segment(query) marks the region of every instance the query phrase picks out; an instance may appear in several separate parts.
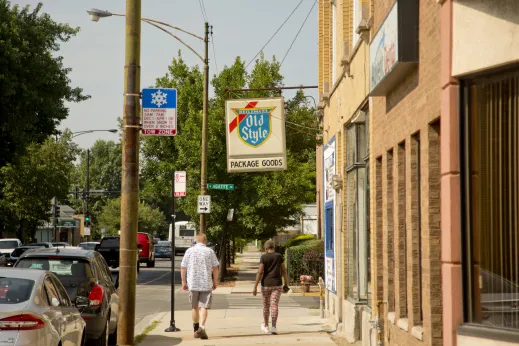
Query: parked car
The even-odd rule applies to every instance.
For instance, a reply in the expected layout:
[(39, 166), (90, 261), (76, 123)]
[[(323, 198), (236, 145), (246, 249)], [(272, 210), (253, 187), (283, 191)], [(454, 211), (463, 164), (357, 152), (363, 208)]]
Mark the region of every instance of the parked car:
[(166, 258), (171, 259), (172, 255), (172, 250), (171, 243), (168, 241), (158, 241), (158, 242), (155, 246), (155, 258)]
[(34, 269), (41, 269), (53, 272), (61, 282), (72, 300), (81, 311), (81, 315), (86, 322), (86, 338), (96, 346), (105, 346), (109, 343), (115, 345), (119, 298), (115, 284), (107, 264), (101, 255), (96, 251), (73, 248), (42, 248), (25, 252), (15, 265), (15, 268)]
[(7, 266), (12, 267), (23, 253), (28, 250), (30, 249), (37, 248), (42, 248), (42, 246), (22, 246), (17, 248), (11, 253), (11, 254), (9, 259), (7, 263)]
[[(99, 245), (96, 246), (95, 250), (100, 253), (108, 265), (112, 268), (119, 268), (120, 240), (120, 236), (106, 236), (108, 237), (103, 237)], [(137, 274), (140, 270), (139, 261), (139, 252), (137, 255)], [(141, 245), (138, 243), (138, 248), (140, 252)]]
[(34, 246), (41, 247), (50, 248), (54, 247), (52, 243), (50, 242), (39, 242), (41, 243), (36, 243), (26, 244), (29, 246)]
[(18, 239), (14, 238), (11, 238), (7, 239), (0, 239), (0, 256), (4, 256), (6, 261), (9, 261), (10, 254), (12, 253), (14, 249), (19, 247), (22, 246), (22, 242)]
[(79, 244), (78, 247), (83, 249), (86, 250), (95, 250), (96, 246), (100, 244), (100, 242), (83, 242)]
[(138, 232), (137, 244), (141, 246), (141, 250), (143, 250), (139, 252), (139, 263), (146, 263), (147, 267), (151, 267), (151, 268), (155, 267), (155, 254), (154, 250), (155, 242), (152, 236), (148, 233)]
[(5, 269), (0, 269), (0, 345), (43, 345), (56, 346), (61, 345), (80, 346), (84, 344), (86, 334), (85, 330), (86, 324), (77, 308), (73, 305), (63, 286), (55, 275), (46, 271), (30, 269)]

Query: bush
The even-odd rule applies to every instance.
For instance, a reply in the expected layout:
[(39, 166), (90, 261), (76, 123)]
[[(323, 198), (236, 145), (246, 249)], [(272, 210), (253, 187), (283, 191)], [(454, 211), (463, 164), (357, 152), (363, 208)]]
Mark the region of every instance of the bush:
[(288, 248), (300, 245), (305, 242), (312, 240), (315, 240), (315, 237), (311, 234), (301, 234), (287, 241), (284, 245), (285, 248)]
[(307, 239), (300, 245), (287, 248), (285, 257), (287, 270), (291, 283), (295, 283), (298, 282), (301, 275), (311, 275), (316, 282), (320, 276), (323, 276), (324, 268), (324, 242), (321, 240), (309, 240)]

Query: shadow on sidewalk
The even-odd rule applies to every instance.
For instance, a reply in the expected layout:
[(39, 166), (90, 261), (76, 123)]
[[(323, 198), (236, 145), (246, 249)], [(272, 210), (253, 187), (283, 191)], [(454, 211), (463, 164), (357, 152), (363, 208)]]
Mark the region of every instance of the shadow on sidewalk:
[(169, 346), (178, 345), (182, 343), (183, 339), (181, 338), (162, 335), (156, 335), (150, 334), (146, 336), (141, 344), (151, 345), (158, 346)]
[(239, 333), (234, 335), (219, 335), (212, 337), (211, 336), (208, 331), (209, 336), (209, 340), (228, 339), (237, 338), (260, 337), (270, 337), (274, 338), (280, 336), (298, 335), (313, 334), (325, 333), (325, 331), (310, 331), (306, 332), (302, 331), (295, 331), (293, 332), (279, 332), (277, 335), (259, 332), (258, 333), (240, 334)]

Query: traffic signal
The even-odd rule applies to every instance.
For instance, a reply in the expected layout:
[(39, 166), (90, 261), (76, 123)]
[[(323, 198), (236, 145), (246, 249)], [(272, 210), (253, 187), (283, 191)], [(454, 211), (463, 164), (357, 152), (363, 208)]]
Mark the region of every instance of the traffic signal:
[(54, 209), (54, 217), (57, 218), (60, 216), (60, 206), (56, 205)]
[(87, 214), (87, 216), (85, 216), (85, 226), (87, 226), (87, 228), (90, 224), (90, 218)]
[(74, 188), (74, 199), (78, 199), (79, 195), (78, 187), (76, 185)]
[(82, 193), (82, 199), (85, 200), (86, 200), (86, 190), (83, 190)]

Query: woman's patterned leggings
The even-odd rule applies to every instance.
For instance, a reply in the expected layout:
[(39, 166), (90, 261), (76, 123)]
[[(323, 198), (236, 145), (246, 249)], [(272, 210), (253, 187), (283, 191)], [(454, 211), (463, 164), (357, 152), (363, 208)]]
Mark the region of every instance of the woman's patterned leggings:
[(274, 286), (270, 287), (262, 287), (261, 289), (263, 301), (263, 312), (264, 322), (267, 327), (269, 325), (269, 313), (271, 314), (272, 320), (272, 327), (276, 327), (276, 324), (278, 316), (278, 307), (280, 298), (282, 291), (282, 286)]

